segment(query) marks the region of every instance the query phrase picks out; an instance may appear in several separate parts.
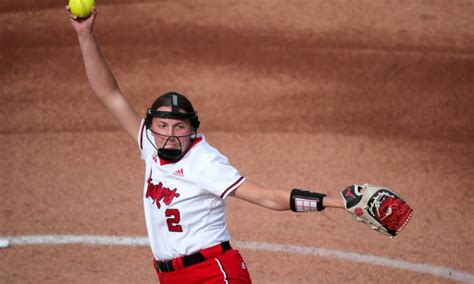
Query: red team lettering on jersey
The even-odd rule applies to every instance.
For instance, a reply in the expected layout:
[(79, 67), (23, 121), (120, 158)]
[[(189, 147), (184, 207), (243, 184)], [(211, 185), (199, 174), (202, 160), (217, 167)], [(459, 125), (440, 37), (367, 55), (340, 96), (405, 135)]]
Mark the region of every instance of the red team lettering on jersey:
[(176, 198), (180, 196), (180, 194), (178, 193), (176, 188), (172, 190), (171, 191), (169, 187), (164, 187), (162, 182), (161, 181), (157, 184), (153, 183), (152, 175), (152, 171), (150, 171), (150, 176), (147, 181), (148, 184), (146, 193), (145, 198), (151, 198), (158, 208), (161, 208), (161, 205), (160, 200), (161, 202), (162, 200), (165, 205), (170, 205), (174, 198), (176, 197)]

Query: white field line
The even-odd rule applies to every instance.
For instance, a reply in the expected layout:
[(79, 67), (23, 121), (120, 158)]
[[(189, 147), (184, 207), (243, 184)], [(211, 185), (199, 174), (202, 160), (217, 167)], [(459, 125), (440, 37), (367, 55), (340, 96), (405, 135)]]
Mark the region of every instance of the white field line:
[[(426, 263), (414, 263), (402, 260), (357, 253), (343, 251), (330, 249), (309, 247), (261, 242), (245, 241), (232, 241), (233, 244), (240, 249), (258, 250), (315, 256), (333, 258), (353, 262), (358, 262), (385, 267), (395, 268), (404, 270), (433, 275), (437, 277), (445, 278), (468, 283), (474, 283), (474, 275), (464, 272), (455, 270), (448, 267), (439, 266)], [(141, 246), (149, 246), (148, 237), (139, 237), (95, 236), (61, 235), (37, 235), (35, 236), (0, 237), (9, 241), (10, 245), (55, 244), (77, 244), (100, 245)]]

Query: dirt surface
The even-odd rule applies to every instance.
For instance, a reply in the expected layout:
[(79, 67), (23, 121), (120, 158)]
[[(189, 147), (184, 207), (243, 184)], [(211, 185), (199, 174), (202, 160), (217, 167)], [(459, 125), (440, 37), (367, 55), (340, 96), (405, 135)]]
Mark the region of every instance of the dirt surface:
[[(299, 214), (269, 211), (241, 201), (229, 199), (227, 214), (233, 239), (331, 249), (440, 266), (474, 274), (473, 202), (474, 152), (474, 1), (291, 1), (275, 0), (253, 1), (144, 1), (98, 0), (97, 37), (126, 97), (142, 114), (157, 95), (174, 89), (188, 96), (199, 111), (203, 132), (211, 143), (227, 155), (244, 176), (259, 183), (284, 189), (299, 187), (335, 193), (349, 184), (368, 182), (393, 187), (415, 207), (414, 220), (399, 237), (389, 240), (352, 221), (343, 211), (329, 210), (321, 214)], [(0, 154), (0, 236), (65, 235), (146, 236), (142, 202), (143, 165), (135, 142), (126, 135), (94, 96), (88, 86), (76, 37), (59, 0), (17, 0), (0, 2)], [(156, 281), (149, 248), (81, 245), (19, 245), (0, 250), (0, 282), (5, 283), (147, 283)], [(454, 281), (433, 275), (322, 257), (241, 249), (255, 283), (346, 283), (400, 282), (405, 283), (450, 283)], [(353, 273), (363, 266), (364, 273)]]

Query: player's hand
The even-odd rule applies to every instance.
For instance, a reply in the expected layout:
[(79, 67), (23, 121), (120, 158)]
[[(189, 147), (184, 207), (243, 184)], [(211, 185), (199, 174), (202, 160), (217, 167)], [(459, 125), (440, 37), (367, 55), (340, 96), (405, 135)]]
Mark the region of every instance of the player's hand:
[(78, 34), (83, 33), (91, 33), (93, 32), (94, 22), (97, 14), (97, 10), (94, 6), (89, 17), (85, 18), (79, 18), (75, 16), (71, 13), (68, 5), (66, 5), (65, 8), (67, 11), (69, 15), (69, 19), (73, 27)]

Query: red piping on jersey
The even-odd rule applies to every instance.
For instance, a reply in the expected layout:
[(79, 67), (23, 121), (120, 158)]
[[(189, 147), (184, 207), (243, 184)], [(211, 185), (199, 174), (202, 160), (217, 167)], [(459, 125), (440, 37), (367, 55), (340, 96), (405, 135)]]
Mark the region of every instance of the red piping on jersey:
[(220, 197), (223, 198), (229, 190), (233, 189), (244, 177), (240, 177), (238, 180), (229, 187), (222, 193)]
[[(184, 154), (183, 153), (182, 157), (192, 148), (197, 144), (202, 141), (202, 137), (197, 137), (199, 138), (196, 138), (193, 142), (188, 148)], [(160, 157), (160, 165), (164, 165), (171, 164), (178, 162), (179, 160), (175, 162), (168, 161), (166, 160), (162, 160)]]

